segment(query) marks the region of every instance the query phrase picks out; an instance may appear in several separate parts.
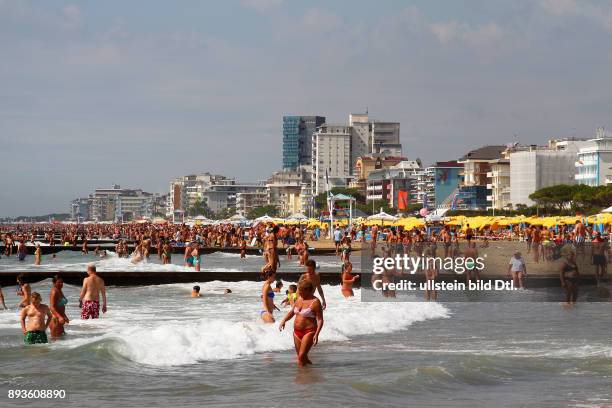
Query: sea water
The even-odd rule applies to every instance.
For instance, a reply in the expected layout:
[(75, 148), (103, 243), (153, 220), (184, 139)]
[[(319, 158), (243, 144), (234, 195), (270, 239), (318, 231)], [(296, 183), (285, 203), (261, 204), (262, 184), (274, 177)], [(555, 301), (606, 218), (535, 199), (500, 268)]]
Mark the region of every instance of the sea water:
[[(611, 308), (609, 303), (581, 304), (569, 310), (556, 303), (426, 303), (422, 302), (362, 303), (357, 289), (355, 298), (343, 299), (338, 286), (323, 285), (328, 304), (320, 344), (311, 351), (312, 367), (297, 369), (290, 322), (282, 333), (277, 324), (267, 325), (259, 321), (261, 282), (201, 282), (202, 298), (190, 298), (191, 284), (108, 288), (108, 312), (96, 320), (79, 320), (78, 287), (65, 285), (64, 292), (68, 300), (67, 313), (71, 320), (64, 338), (46, 345), (24, 346), (17, 316), (15, 287), (3, 287), (9, 311), (0, 311), (0, 406), (194, 406), (276, 407), (281, 406), (452, 406), (467, 407), (564, 406), (597, 407), (612, 403), (612, 375)], [(6, 397), (9, 389), (53, 389), (66, 391), (66, 401), (10, 402)], [(31, 285), (47, 303), (51, 284), (48, 280)], [(278, 322), (287, 310), (275, 313)], [(279, 307), (283, 294), (274, 299)], [(239, 260), (229, 262), (232, 269)]]

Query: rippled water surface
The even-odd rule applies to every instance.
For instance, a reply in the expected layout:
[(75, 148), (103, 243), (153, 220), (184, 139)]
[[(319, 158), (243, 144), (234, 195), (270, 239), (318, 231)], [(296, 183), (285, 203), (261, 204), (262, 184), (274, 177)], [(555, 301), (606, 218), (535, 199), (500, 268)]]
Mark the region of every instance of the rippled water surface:
[[(295, 406), (459, 406), (463, 407), (536, 406), (600, 406), (612, 403), (612, 320), (610, 303), (582, 304), (570, 311), (555, 303), (361, 303), (358, 297), (346, 301), (335, 286), (323, 286), (329, 302), (320, 343), (310, 355), (315, 366), (300, 370), (295, 367), (291, 328), (280, 333), (276, 325), (263, 325), (259, 320), (261, 282), (211, 282), (201, 283), (203, 298), (189, 298), (191, 284), (109, 288), (109, 312), (97, 321), (83, 321), (78, 318), (78, 287), (65, 285), (70, 318), (66, 338), (49, 344), (25, 347), (18, 326), (15, 287), (3, 288), (11, 310), (0, 312), (0, 406), (13, 406), (6, 398), (8, 389), (65, 389), (69, 397), (60, 406)], [(32, 285), (47, 301), (51, 282), (45, 281)], [(240, 268), (239, 259), (225, 258), (226, 268)], [(14, 406), (50, 406), (40, 400), (36, 403), (22, 402)], [(233, 294), (223, 294), (225, 288), (232, 288)]]

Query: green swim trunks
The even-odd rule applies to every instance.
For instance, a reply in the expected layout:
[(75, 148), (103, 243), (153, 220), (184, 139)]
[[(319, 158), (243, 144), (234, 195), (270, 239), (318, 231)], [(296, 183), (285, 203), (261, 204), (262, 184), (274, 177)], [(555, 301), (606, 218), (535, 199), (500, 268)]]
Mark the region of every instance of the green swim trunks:
[(27, 344), (37, 344), (48, 343), (47, 337), (45, 331), (27, 331), (24, 338), (24, 343)]

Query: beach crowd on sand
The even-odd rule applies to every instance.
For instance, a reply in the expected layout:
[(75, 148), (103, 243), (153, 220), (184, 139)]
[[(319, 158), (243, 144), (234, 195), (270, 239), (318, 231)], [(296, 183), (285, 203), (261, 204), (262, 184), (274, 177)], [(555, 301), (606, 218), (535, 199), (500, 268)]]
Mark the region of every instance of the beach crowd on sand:
[[(299, 366), (311, 364), (307, 353), (316, 345), (323, 326), (323, 313), (327, 306), (316, 262), (309, 258), (308, 241), (326, 241), (335, 248), (335, 253), (341, 260), (341, 291), (345, 298), (354, 296), (352, 287), (360, 277), (354, 273), (350, 258), (353, 250), (369, 248), (381, 256), (409, 255), (477, 258), (479, 248), (487, 248), (492, 240), (504, 240), (522, 242), (530, 259), (536, 263), (561, 258), (559, 270), (561, 285), (565, 289), (567, 305), (577, 301), (580, 278), (577, 256), (590, 256), (598, 284), (605, 277), (610, 257), (609, 230), (601, 232), (578, 221), (573, 225), (550, 228), (539, 226), (514, 226), (501, 232), (484, 229), (472, 229), (468, 224), (460, 228), (444, 225), (407, 229), (374, 225), (343, 227), (336, 225), (328, 231), (296, 225), (276, 225), (272, 223), (262, 223), (252, 226), (225, 224), (209, 226), (134, 224), (100, 225), (35, 225), (3, 226), (4, 256), (26, 260), (25, 244), (44, 236), (49, 245), (55, 244), (55, 238), (59, 233), (62, 241), (82, 244), (82, 253), (89, 253), (88, 240), (108, 238), (116, 241), (115, 250), (119, 256), (130, 256), (134, 263), (145, 261), (155, 250), (162, 263), (170, 263), (173, 246), (184, 247), (184, 264), (200, 271), (202, 246), (239, 248), (243, 258), (247, 247), (259, 247), (263, 256), (261, 301), (262, 307), (259, 317), (263, 323), (275, 324), (274, 311), (280, 311), (274, 300), (283, 287), (276, 276), (281, 263), (279, 252), (284, 251), (287, 261), (295, 261), (305, 269), (298, 282), (290, 286), (282, 303), (290, 311), (280, 320), (279, 329), (283, 330), (287, 322), (294, 318), (294, 340)], [(48, 306), (42, 303), (41, 294), (31, 291), (26, 273), (17, 277), (21, 326), (26, 344), (47, 343), (46, 329), (54, 339), (64, 335), (64, 325), (70, 323), (65, 308), (68, 301), (62, 291), (63, 281), (60, 275), (53, 276)], [(100, 308), (104, 314), (107, 308), (104, 281), (97, 273), (95, 265), (90, 263), (79, 298), (82, 319), (99, 318)], [(508, 272), (518, 288), (523, 287), (528, 265), (518, 249), (508, 262)], [(371, 278), (390, 283), (400, 275), (390, 269), (379, 275)], [(468, 269), (466, 276), (467, 281), (480, 279), (478, 271)], [(424, 270), (425, 279), (435, 281), (438, 271)], [(426, 300), (436, 300), (436, 291), (428, 291)], [(40, 264), (40, 246), (35, 254), (35, 263)], [(387, 289), (382, 296), (394, 297), (396, 293)], [(136, 244), (129, 254), (127, 240)], [(199, 296), (199, 287), (194, 287), (193, 296)], [(0, 300), (4, 308), (4, 297), (0, 288)], [(584, 253), (587, 242), (591, 253)]]

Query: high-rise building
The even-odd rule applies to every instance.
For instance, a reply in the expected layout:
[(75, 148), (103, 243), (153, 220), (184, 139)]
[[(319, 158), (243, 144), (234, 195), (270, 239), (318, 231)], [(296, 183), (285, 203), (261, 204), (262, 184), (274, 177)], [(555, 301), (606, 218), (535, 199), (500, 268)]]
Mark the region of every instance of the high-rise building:
[(334, 125), (324, 124), (312, 135), (312, 190), (314, 196), (326, 191), (328, 187), (342, 186), (343, 187), (347, 186), (351, 178), (352, 171), (351, 160), (351, 130), (350, 126), (342, 125)]
[(597, 133), (595, 138), (588, 141), (588, 143), (580, 148), (577, 154), (577, 160), (575, 164), (576, 170), (575, 179), (577, 183), (592, 186), (600, 186), (612, 181), (612, 137), (607, 136), (603, 128), (598, 128)]
[(294, 170), (301, 166), (310, 166), (312, 159), (312, 136), (318, 127), (325, 123), (325, 117), (319, 116), (283, 116), (283, 169)]
[(376, 154), (386, 156), (402, 156), (402, 147), (400, 141), (400, 124), (397, 122), (390, 122), (374, 121), (370, 120), (367, 112), (365, 113), (353, 113), (349, 114), (349, 125), (351, 133), (351, 166), (355, 165), (358, 157)]

